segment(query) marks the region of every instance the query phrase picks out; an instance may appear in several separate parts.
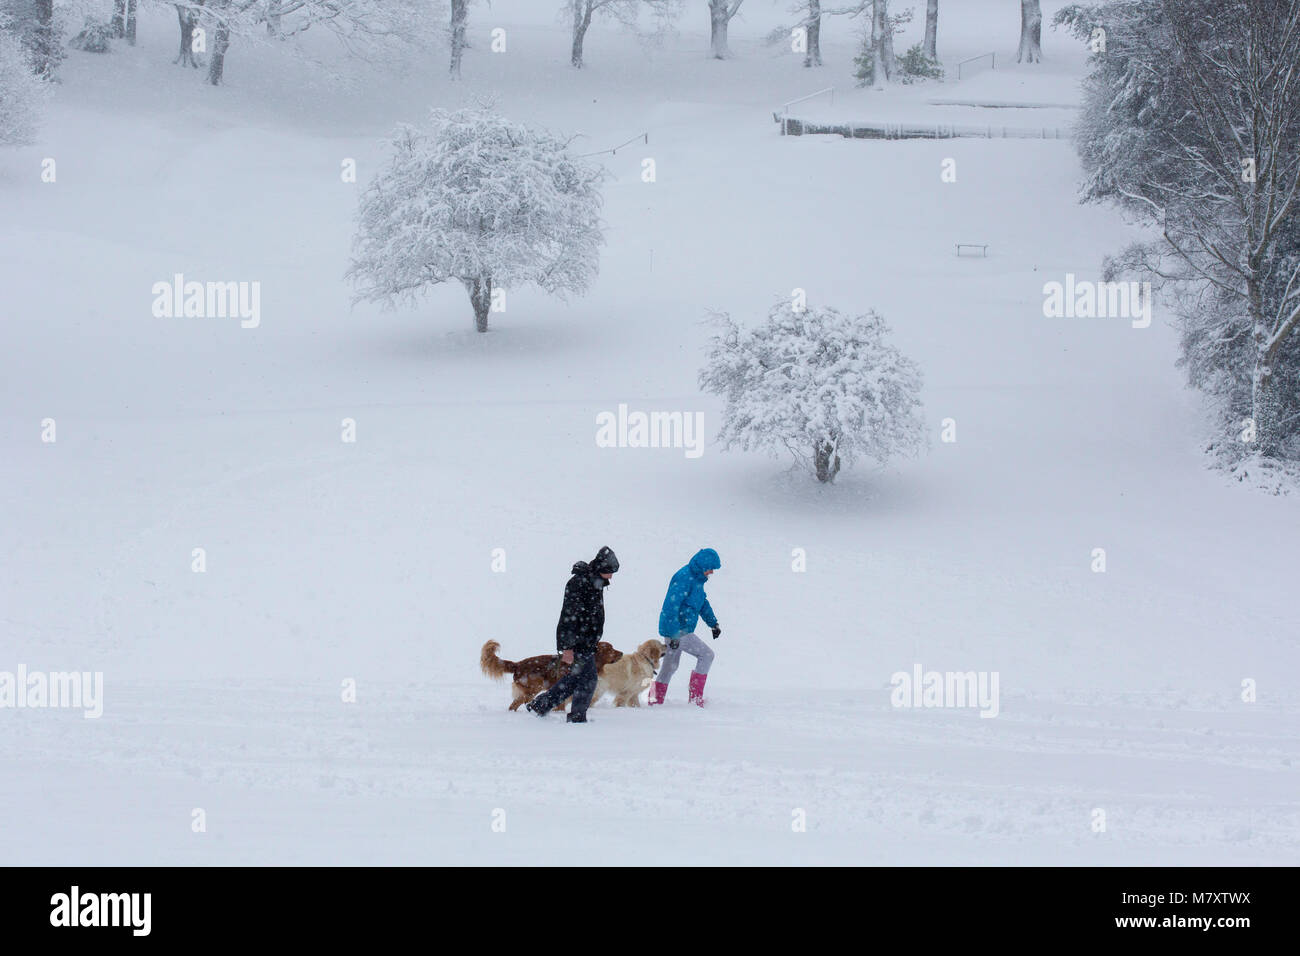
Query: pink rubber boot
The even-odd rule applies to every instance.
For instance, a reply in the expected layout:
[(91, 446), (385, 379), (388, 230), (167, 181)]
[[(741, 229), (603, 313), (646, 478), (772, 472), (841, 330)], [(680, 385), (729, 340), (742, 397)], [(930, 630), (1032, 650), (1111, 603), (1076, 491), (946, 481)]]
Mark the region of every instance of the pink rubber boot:
[(705, 683), (708, 675), (692, 672), (690, 676), (689, 685), (689, 702), (697, 705), (703, 707), (705, 702), (703, 694)]
[(660, 682), (654, 682), (646, 705), (651, 706), (659, 704), (663, 704), (668, 687), (668, 685)]

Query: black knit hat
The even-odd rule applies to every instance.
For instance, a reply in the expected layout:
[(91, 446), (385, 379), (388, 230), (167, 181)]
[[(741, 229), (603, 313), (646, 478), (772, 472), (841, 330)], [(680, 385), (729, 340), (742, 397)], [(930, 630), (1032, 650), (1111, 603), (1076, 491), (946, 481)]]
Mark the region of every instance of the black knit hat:
[(611, 573), (619, 571), (619, 563), (612, 549), (605, 545), (599, 551), (596, 556), (589, 564), (590, 569), (596, 574)]

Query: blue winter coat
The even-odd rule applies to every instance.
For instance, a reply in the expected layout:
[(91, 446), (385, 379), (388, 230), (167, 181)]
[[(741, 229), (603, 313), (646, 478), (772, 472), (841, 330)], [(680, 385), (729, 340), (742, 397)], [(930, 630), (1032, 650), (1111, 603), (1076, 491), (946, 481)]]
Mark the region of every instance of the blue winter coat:
[(706, 548), (697, 552), (688, 564), (676, 572), (671, 579), (663, 605), (659, 621), (659, 634), (664, 637), (674, 637), (680, 634), (693, 632), (700, 616), (711, 627), (718, 626), (716, 617), (708, 602), (704, 589), (707, 580), (704, 571), (720, 569), (720, 559), (716, 551)]

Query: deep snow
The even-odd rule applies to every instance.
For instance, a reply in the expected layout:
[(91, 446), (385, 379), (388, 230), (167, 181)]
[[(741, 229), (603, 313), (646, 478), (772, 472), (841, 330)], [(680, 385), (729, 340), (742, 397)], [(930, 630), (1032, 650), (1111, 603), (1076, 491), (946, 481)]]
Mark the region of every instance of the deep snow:
[[(778, 136), (771, 113), (787, 100), (833, 83), (846, 118), (868, 107), (892, 118), (936, 119), (932, 98), (1061, 100), (1083, 69), (1083, 52), (1047, 30), (1043, 70), (1011, 65), (1018, 23), (945, 10), (939, 45), (946, 62), (995, 48), (1008, 65), (963, 82), (878, 93), (851, 90), (852, 37), (843, 22), (827, 28), (826, 67), (814, 74), (762, 44), (763, 11), (733, 28), (734, 61), (706, 60), (702, 11), (689, 11), (678, 40), (647, 52), (612, 28), (593, 31), (584, 72), (567, 67), (564, 29), (547, 16), (498, 0), (475, 26), (507, 25), (510, 53), (489, 55), (482, 31), (459, 87), (444, 79), (442, 51), (414, 59), (402, 77), (365, 74), (349, 88), (311, 82), (304, 66), (234, 48), (222, 90), (171, 64), (175, 18), (145, 11), (139, 47), (102, 57), (70, 52), (41, 143), (0, 154), (1, 446), (0, 669), (104, 671), (105, 715), (0, 708), (1, 860), (14, 863), (526, 863), (567, 850), (588, 863), (1295, 863), (1300, 846), (1295, 503), (1237, 487), (1204, 468), (1198, 400), (1182, 388), (1168, 313), (1142, 331), (1121, 320), (1044, 319), (1042, 283), (1087, 275), (1132, 235), (1110, 210), (1076, 205), (1077, 167), (1069, 141), (870, 141)], [(358, 186), (339, 181), (340, 162), (354, 156), (365, 183), (393, 123), (488, 94), (511, 117), (582, 134), (593, 151), (648, 131), (651, 141), (606, 157), (608, 245), (594, 292), (567, 304), (519, 289), (481, 337), (461, 288), (439, 288), (418, 309), (351, 308), (344, 280)], [(596, 447), (596, 414), (617, 409), (703, 411), (711, 439), (721, 409), (695, 386), (712, 308), (755, 320), (797, 286), (815, 303), (882, 312), (925, 373), (930, 453), (882, 472), (859, 466), (828, 489), (762, 455)], [(653, 634), (667, 577), (701, 545), (723, 555), (709, 594), (724, 627), (704, 712), (687, 707), (681, 672), (663, 710), (597, 708), (585, 729), (506, 712), (509, 690), (478, 675), (478, 647), (492, 637), (512, 659), (549, 650), (568, 565), (611, 544), (624, 564), (607, 596), (607, 637), (626, 651)], [(920, 661), (927, 669), (1000, 672), (1001, 716), (890, 708), (889, 676)], [(173, 276), (262, 283), (262, 323), (152, 317), (150, 286)], [(956, 259), (954, 242), (989, 242), (989, 258)], [(39, 182), (42, 157), (57, 159), (57, 184)], [(341, 419), (356, 419), (357, 443), (340, 442)], [(956, 419), (957, 443), (939, 441), (942, 419)], [(57, 420), (57, 443), (40, 442), (43, 418)], [(194, 807), (207, 810), (207, 833), (190, 832)], [(207, 573), (190, 572), (195, 547), (207, 549)], [(358, 681), (358, 703), (339, 701), (346, 678)], [(956, 159), (958, 182), (940, 182), (943, 159)], [(640, 181), (643, 157), (656, 159), (657, 182)], [(1246, 678), (1258, 681), (1258, 703), (1239, 699)], [(1091, 832), (1093, 808), (1107, 811), (1107, 832)], [(1089, 570), (1096, 547), (1106, 548), (1107, 572)], [(791, 832), (793, 810), (807, 811), (807, 833)], [(790, 570), (794, 548), (806, 549), (807, 572)]]

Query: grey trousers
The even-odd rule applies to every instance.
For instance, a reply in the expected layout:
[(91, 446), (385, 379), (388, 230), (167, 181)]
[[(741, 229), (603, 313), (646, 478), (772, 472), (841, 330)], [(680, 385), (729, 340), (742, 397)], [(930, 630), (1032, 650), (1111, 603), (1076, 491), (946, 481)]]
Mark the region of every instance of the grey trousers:
[[(679, 634), (680, 646), (675, 650), (669, 648), (662, 659), (659, 672), (655, 678), (657, 682), (667, 685), (677, 669), (683, 652), (696, 657), (695, 672), (701, 674), (707, 674), (714, 659), (714, 652), (711, 647), (693, 633)], [(669, 639), (664, 639), (665, 645)]]

